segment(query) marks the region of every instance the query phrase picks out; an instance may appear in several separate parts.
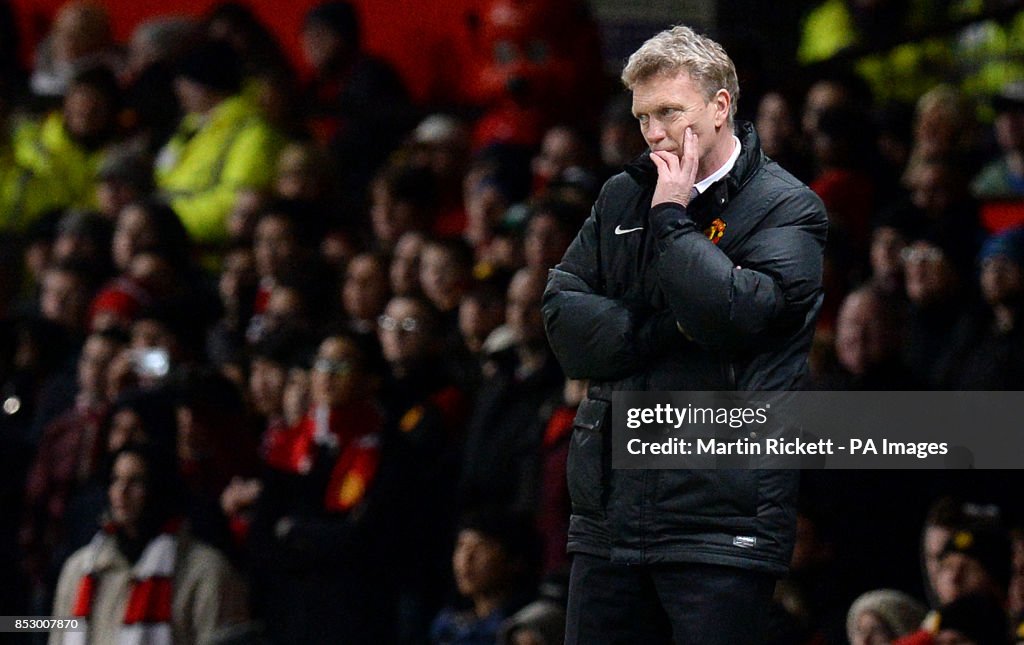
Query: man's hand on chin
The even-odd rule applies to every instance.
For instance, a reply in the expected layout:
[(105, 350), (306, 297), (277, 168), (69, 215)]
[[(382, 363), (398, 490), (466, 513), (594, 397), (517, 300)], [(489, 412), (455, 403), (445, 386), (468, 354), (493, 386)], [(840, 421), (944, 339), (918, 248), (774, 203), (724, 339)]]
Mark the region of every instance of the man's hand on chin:
[(674, 202), (686, 207), (690, 201), (693, 188), (695, 184), (698, 166), (698, 146), (697, 135), (688, 127), (685, 132), (683, 146), (683, 155), (681, 160), (676, 154), (665, 151), (652, 151), (650, 157), (658, 172), (658, 179), (652, 199), (652, 207), (668, 202)]

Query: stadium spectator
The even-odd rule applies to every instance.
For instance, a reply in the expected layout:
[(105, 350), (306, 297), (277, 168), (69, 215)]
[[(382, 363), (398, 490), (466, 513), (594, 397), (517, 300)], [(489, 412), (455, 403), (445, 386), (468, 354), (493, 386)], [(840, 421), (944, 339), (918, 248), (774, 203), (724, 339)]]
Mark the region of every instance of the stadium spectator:
[(316, 140), (330, 149), (337, 165), (344, 206), (354, 207), (361, 203), (367, 184), (382, 163), (414, 123), (414, 112), (402, 81), (388, 64), (363, 51), (361, 27), (355, 7), (345, 0), (332, 0), (314, 6), (306, 15), (301, 34), (302, 51), (313, 70), (313, 76), (304, 93), (307, 121)]
[(376, 179), (372, 186), (370, 214), (375, 239), (381, 250), (390, 252), (401, 236), (410, 231), (426, 232), (432, 228), (438, 209), (437, 180), (429, 169), (401, 164), (388, 166)]
[(156, 161), (156, 182), (161, 192), (169, 201), (196, 242), (207, 244), (222, 242), (227, 236), (227, 219), (241, 190), (267, 188), (272, 184), (277, 155), (282, 144), (280, 137), (259, 116), (248, 100), (239, 93), (242, 81), (240, 64), (231, 46), (212, 40), (196, 46), (185, 55), (178, 66), (175, 88), (186, 116), (182, 119), (176, 132), (161, 150)]
[(898, 390), (915, 389), (915, 382), (900, 358), (900, 341), (901, 319), (898, 309), (871, 288), (863, 287), (850, 293), (842, 303), (836, 324), (835, 350), (837, 365), (833, 373), (821, 376), (821, 389), (858, 390)]
[(54, 584), (61, 562), (68, 553), (58, 553), (66, 539), (64, 521), (68, 498), (96, 476), (101, 467), (100, 458), (104, 451), (105, 438), (103, 432), (110, 403), (106, 396), (106, 372), (112, 358), (126, 343), (126, 338), (114, 333), (93, 333), (86, 339), (77, 362), (77, 392), (72, 406), (46, 425), (26, 482), (25, 495), (26, 514), (21, 526), (20, 537), (25, 567), (38, 591)]
[(1020, 370), (1024, 362), (1024, 347), (1021, 343), (1021, 306), (1024, 295), (1024, 229), (1017, 228), (1006, 231), (987, 240), (979, 256), (980, 271), (979, 282), (981, 295), (987, 307), (976, 338), (967, 344), (955, 384), (960, 390), (1014, 390), (1024, 386), (1024, 373)]
[(520, 511), (534, 509), (537, 502), (540, 450), (542, 438), (541, 406), (561, 389), (565, 379), (547, 344), (539, 307), (546, 280), (545, 273), (523, 268), (514, 277), (508, 288), (506, 319), (515, 342), (509, 349), (491, 356), (483, 368), (483, 377), (468, 424), (460, 487), (460, 506), (467, 510), (493, 504)]
[(987, 200), (996, 199), (1019, 198), (1024, 196), (1024, 82), (1017, 82), (1007, 86), (994, 100), (993, 106), (996, 110), (995, 133), (1000, 152), (1000, 157), (986, 165), (974, 180), (971, 186), (972, 192), (978, 198)]
[(57, 99), (66, 95), (75, 74), (90, 67), (102, 66), (113, 72), (118, 72), (123, 64), (121, 53), (114, 43), (109, 14), (102, 5), (86, 0), (78, 0), (64, 5), (56, 15), (49, 35), (41, 42), (36, 55), (36, 64), (30, 79), (30, 85), (34, 94), (45, 99)]
[(955, 372), (956, 341), (973, 325), (968, 304), (961, 294), (961, 278), (946, 248), (926, 239), (918, 239), (911, 242), (902, 252), (906, 294), (910, 304), (904, 333), (903, 348), (904, 361), (916, 379), (934, 387), (947, 382)]
[(381, 445), (384, 421), (376, 399), (381, 376), (379, 358), (374, 358), (372, 345), (352, 335), (336, 334), (327, 337), (319, 346), (311, 378), (311, 406), (303, 420), (266, 449), (267, 460), (272, 470), (266, 472), (250, 534), (260, 594), (257, 602), (274, 640), (329, 644), (342, 632), (350, 643), (369, 644), (391, 641), (386, 635), (394, 626), (394, 600), (386, 570), (389, 539), (396, 536), (385, 531), (401, 498), (389, 479), (396, 476)]
[(153, 191), (152, 162), (146, 157), (135, 153), (120, 151), (106, 156), (99, 168), (97, 174), (95, 202), (98, 210), (103, 217), (112, 221), (116, 219), (121, 211), (131, 203), (144, 201)]
[(447, 608), (438, 615), (431, 629), (430, 641), (432, 645), (469, 645), (495, 642), (503, 621), (524, 604), (535, 576), (536, 558), (536, 536), (532, 534), (529, 523), (521, 518), (495, 511), (482, 511), (462, 519), (452, 559), (452, 567), (458, 592), (470, 605), (464, 609), (453, 607)]
[(860, 596), (851, 606), (847, 615), (847, 634), (851, 645), (888, 645), (898, 638), (915, 632), (926, 614), (926, 608), (918, 601), (904, 592), (888, 589), (882, 589), (868, 592)]
[(384, 257), (367, 253), (363, 253), (352, 258), (346, 268), (341, 287), (341, 305), (349, 327), (355, 332), (361, 334), (372, 334), (376, 332), (378, 316), (383, 313), (390, 294), (388, 282), (387, 263)]
[(54, 608), (54, 616), (77, 616), (87, 628), (82, 633), (54, 632), (50, 638), (51, 645), (96, 642), (112, 643), (129, 637), (146, 642), (196, 642), (215, 637), (218, 630), (247, 621), (246, 590), (222, 554), (192, 537), (182, 520), (176, 500), (174, 461), (149, 448), (129, 444), (115, 454), (109, 474), (108, 507), (109, 518), (89, 544), (73, 554), (61, 571)]
[(29, 166), (37, 175), (52, 177), (51, 188), (57, 192), (60, 205), (90, 208), (95, 206), (97, 177), (100, 167), (119, 133), (118, 117), (121, 98), (117, 79), (108, 68), (98, 67), (79, 71), (71, 80), (61, 110), (52, 111), (41, 123), (29, 123), (16, 134), (16, 153), (25, 165)]
[(423, 233), (415, 231), (410, 231), (403, 234), (397, 241), (393, 252), (389, 269), (389, 280), (391, 291), (395, 296), (413, 296), (421, 294), (420, 277), (420, 258), (425, 240)]

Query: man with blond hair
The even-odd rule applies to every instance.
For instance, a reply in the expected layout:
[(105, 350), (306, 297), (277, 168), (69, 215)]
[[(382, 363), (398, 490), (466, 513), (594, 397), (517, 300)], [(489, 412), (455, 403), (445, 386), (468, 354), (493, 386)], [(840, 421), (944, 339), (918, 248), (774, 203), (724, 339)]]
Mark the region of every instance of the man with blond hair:
[(558, 266), (550, 274), (542, 308), (550, 342), (569, 378), (590, 379), (590, 390), (577, 415), (567, 472), (573, 505), (568, 546), (573, 555), (566, 643), (748, 644), (762, 642), (775, 578), (786, 571), (794, 540), (798, 472), (790, 470), (616, 470), (611, 468), (610, 406), (613, 391), (795, 390), (806, 373), (808, 351), (822, 298), (821, 275), (827, 220), (822, 203), (810, 190), (763, 154), (752, 124), (733, 121), (739, 89), (734, 65), (719, 44), (681, 25), (653, 36), (629, 59), (621, 79), (632, 92), (632, 109), (650, 149), (604, 185), (590, 216)]

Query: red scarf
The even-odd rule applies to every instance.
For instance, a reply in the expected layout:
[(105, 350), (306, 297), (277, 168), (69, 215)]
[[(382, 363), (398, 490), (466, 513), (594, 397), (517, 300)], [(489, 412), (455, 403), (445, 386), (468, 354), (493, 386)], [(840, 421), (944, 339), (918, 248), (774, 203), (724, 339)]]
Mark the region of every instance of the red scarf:
[[(174, 576), (178, 546), (178, 535), (181, 525), (181, 520), (173, 520), (164, 525), (160, 533), (148, 543), (132, 570), (129, 593), (122, 626), (118, 635), (117, 645), (172, 645), (171, 620)], [(114, 524), (107, 524), (95, 536), (89, 546), (90, 559), (87, 572), (80, 582), (72, 613), (85, 624), (85, 629), (65, 634), (65, 642), (69, 645), (84, 645), (90, 641), (88, 625), (98, 588), (102, 581), (102, 571), (97, 569), (97, 558), (111, 540), (116, 540)]]
[(268, 438), (265, 447), (265, 459), (270, 466), (281, 471), (297, 474), (305, 474), (309, 472), (318, 445), (337, 446), (338, 455), (331, 472), (324, 498), (324, 510), (335, 512), (348, 511), (362, 501), (379, 465), (380, 441), (383, 419), (376, 406), (369, 402), (361, 401), (328, 410), (322, 407), (311, 410), (295, 425)]

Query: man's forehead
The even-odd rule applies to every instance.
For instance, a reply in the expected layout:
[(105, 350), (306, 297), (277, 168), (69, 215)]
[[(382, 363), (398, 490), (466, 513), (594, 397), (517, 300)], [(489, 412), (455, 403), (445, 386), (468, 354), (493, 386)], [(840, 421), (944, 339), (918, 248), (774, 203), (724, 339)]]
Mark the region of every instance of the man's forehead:
[(673, 82), (679, 79), (688, 80), (692, 81), (694, 78), (689, 69), (682, 66), (676, 67), (668, 67), (654, 71), (646, 75), (635, 81), (633, 85), (634, 89), (639, 86), (655, 86)]
[(686, 69), (678, 68), (657, 73), (635, 83), (632, 89), (632, 103), (635, 111), (636, 105), (652, 102), (659, 102), (667, 100), (680, 99), (679, 93), (688, 89), (697, 90), (692, 77)]

